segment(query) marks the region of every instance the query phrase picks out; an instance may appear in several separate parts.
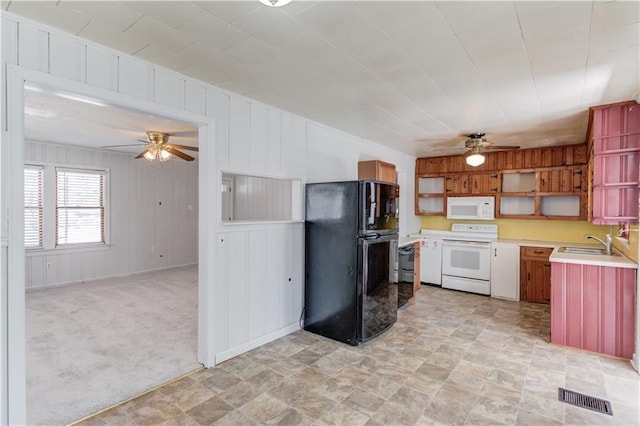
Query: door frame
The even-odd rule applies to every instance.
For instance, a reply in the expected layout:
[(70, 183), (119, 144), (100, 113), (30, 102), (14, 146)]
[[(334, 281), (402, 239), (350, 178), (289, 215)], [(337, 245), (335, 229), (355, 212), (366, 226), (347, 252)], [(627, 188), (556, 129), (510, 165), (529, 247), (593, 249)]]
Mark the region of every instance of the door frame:
[(215, 239), (215, 229), (207, 219), (216, 213), (216, 199), (207, 196), (205, 188), (216, 187), (215, 160), (215, 121), (208, 117), (138, 98), (14, 65), (8, 65), (5, 74), (6, 88), (4, 104), (0, 110), (4, 110), (5, 119), (0, 148), (0, 184), (2, 191), (0, 202), (0, 238), (2, 253), (0, 261), (0, 349), (5, 356), (0, 359), (0, 376), (4, 378), (0, 390), (0, 424), (26, 424), (26, 363), (24, 205), (24, 184), (23, 180), (24, 152), (24, 86), (26, 82), (52, 89), (70, 92), (106, 101), (111, 104), (142, 111), (192, 123), (199, 128), (198, 193), (198, 263), (206, 267), (198, 267), (198, 319), (197, 360), (207, 367), (215, 365), (213, 325), (214, 262), (206, 261), (213, 258), (215, 246), (207, 241)]

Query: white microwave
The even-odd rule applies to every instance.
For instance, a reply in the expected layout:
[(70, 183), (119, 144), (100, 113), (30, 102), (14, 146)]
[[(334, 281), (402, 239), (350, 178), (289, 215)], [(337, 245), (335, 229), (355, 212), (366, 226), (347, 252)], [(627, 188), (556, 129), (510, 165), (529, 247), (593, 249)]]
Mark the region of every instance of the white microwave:
[(495, 197), (491, 196), (484, 196), (480, 197), (447, 197), (447, 219), (474, 220), (493, 220), (495, 216)]

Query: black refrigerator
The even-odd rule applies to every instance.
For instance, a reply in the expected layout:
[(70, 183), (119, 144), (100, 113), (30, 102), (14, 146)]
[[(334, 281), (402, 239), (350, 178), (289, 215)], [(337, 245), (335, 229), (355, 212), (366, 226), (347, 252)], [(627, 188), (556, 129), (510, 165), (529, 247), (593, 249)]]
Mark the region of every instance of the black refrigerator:
[(398, 297), (397, 290), (397, 278), (393, 271), (397, 268), (399, 212), (399, 189), (397, 185), (378, 181), (348, 181), (344, 182), (306, 184), (305, 240), (305, 294), (304, 329), (308, 331), (352, 345), (358, 345), (386, 331), (396, 322)]

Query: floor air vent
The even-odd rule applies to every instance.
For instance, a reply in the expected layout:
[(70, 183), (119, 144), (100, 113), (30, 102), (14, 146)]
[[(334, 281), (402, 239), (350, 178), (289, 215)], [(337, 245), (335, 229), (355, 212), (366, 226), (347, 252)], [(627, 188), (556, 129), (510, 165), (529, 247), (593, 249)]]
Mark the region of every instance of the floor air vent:
[(563, 388), (558, 388), (558, 397), (559, 401), (565, 402), (573, 405), (609, 415), (613, 416), (611, 405), (612, 404), (608, 401), (565, 389)]

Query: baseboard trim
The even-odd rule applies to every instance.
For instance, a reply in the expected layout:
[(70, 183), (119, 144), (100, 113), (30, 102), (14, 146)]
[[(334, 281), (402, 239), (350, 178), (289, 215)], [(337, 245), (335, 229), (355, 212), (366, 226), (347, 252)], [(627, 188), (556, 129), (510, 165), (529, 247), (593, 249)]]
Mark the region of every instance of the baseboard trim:
[(216, 365), (241, 354), (249, 351), (272, 341), (289, 334), (300, 329), (299, 323), (295, 323), (270, 333), (236, 347), (229, 349), (215, 355), (215, 363)]

